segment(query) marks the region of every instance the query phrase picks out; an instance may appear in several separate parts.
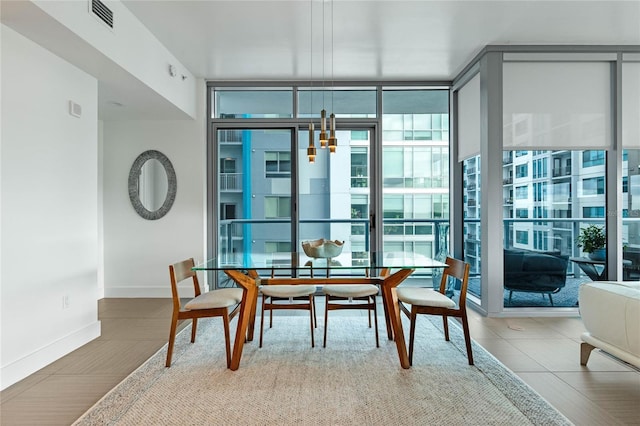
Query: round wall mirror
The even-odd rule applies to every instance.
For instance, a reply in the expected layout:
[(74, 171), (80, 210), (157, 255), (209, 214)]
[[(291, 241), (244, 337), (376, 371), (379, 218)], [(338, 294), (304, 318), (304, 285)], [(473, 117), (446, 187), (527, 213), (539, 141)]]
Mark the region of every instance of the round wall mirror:
[(175, 199), (177, 187), (175, 171), (169, 159), (159, 151), (149, 149), (138, 156), (131, 167), (128, 183), (129, 195), (132, 205), (137, 213), (142, 217), (149, 220), (155, 220), (163, 217), (170, 209)]

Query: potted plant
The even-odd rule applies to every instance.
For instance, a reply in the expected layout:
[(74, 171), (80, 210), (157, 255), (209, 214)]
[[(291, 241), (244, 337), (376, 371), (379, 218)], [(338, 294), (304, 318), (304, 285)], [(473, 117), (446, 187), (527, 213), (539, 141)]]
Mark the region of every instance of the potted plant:
[(596, 225), (590, 225), (580, 230), (580, 234), (577, 238), (577, 246), (582, 248), (583, 252), (587, 253), (592, 260), (605, 260), (605, 253), (606, 235), (604, 231), (604, 228)]

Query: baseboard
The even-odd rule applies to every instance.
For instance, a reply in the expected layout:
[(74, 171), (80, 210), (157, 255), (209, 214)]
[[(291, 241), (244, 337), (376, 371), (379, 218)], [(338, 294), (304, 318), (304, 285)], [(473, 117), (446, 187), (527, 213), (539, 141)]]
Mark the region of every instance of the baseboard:
[(14, 384), (91, 341), (95, 339), (101, 335), (101, 321), (96, 321), (83, 328), (45, 346), (32, 353), (5, 366), (0, 369), (0, 391)]
[[(126, 286), (116, 287), (112, 286), (104, 288), (104, 298), (170, 298), (172, 297), (170, 285), (161, 287), (124, 287)], [(194, 297), (193, 285), (191, 284), (189, 288), (180, 288), (180, 296), (186, 298)]]

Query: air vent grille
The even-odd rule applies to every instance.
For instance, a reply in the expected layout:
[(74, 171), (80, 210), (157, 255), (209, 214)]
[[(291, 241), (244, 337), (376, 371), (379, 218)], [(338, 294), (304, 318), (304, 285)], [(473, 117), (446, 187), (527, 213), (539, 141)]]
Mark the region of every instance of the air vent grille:
[(104, 3), (99, 0), (91, 0), (91, 12), (95, 15), (103, 22), (111, 28), (113, 28), (114, 21), (113, 20), (113, 11), (108, 8)]

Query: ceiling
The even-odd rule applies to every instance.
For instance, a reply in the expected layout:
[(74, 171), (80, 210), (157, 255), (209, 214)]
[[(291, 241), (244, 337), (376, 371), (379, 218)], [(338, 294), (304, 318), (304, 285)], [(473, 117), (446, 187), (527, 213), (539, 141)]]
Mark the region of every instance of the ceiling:
[[(398, 82), (451, 81), (488, 44), (548, 45), (567, 44), (592, 45), (640, 45), (640, 0), (614, 1), (506, 1), (294, 0), (279, 1), (211, 0), (120, 0), (193, 75), (208, 80), (241, 81), (351, 81)], [(191, 119), (184, 112), (85, 42), (30, 1), (0, 0), (0, 21), (98, 78), (98, 115), (101, 120), (170, 119)]]
[(195, 76), (215, 80), (303, 80), (316, 79), (394, 81), (419, 80), (452, 80), (486, 44), (640, 44), (640, 1), (349, 1), (343, 0), (235, 1), (170, 1), (122, 0), (126, 6)]

